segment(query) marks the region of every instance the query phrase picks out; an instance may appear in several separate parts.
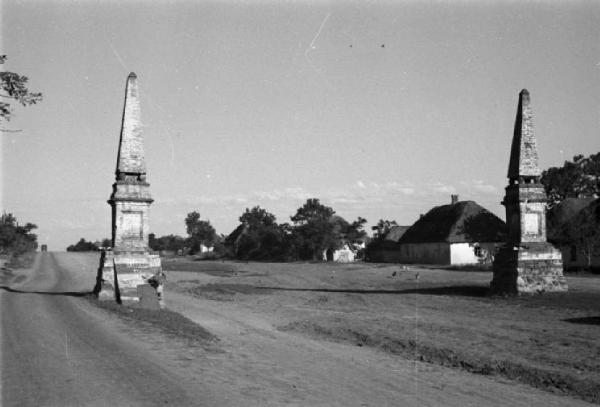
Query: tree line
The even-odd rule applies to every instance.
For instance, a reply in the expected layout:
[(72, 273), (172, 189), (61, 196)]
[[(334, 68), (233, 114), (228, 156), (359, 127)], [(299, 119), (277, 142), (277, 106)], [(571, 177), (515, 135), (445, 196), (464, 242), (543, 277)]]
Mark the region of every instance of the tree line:
[(202, 220), (199, 213), (195, 211), (188, 214), (185, 221), (188, 238), (172, 235), (159, 237), (151, 236), (149, 244), (153, 250), (185, 251), (190, 254), (202, 252), (202, 247), (212, 248), (213, 256), (223, 256), (243, 260), (270, 261), (321, 260), (324, 253), (341, 248), (345, 244), (355, 244), (364, 241), (366, 234), (363, 227), (367, 220), (359, 216), (355, 221), (349, 222), (337, 215), (333, 208), (322, 204), (319, 199), (310, 198), (290, 218), (291, 222), (278, 223), (275, 215), (260, 207), (246, 208), (239, 218), (239, 224), (228, 236), (218, 235), (208, 220)]

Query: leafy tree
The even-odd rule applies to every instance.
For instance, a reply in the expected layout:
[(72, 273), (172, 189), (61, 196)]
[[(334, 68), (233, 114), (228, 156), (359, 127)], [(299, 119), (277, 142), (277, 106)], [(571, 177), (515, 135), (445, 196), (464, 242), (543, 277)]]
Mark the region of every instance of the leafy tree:
[(298, 209), (295, 215), (290, 218), (296, 226), (300, 226), (315, 222), (328, 221), (336, 212), (330, 207), (321, 204), (318, 198), (309, 198), (303, 206)]
[(298, 257), (303, 260), (316, 260), (321, 259), (322, 254), (326, 249), (331, 248), (337, 245), (336, 235), (334, 231), (334, 223), (330, 222), (331, 217), (336, 213), (333, 209), (320, 203), (319, 199), (312, 198), (307, 200), (305, 204), (297, 210), (296, 214), (290, 218), (294, 224), (292, 235), (298, 252)]
[[(9, 103), (2, 100), (13, 100), (24, 106), (35, 104), (42, 100), (42, 93), (30, 92), (27, 87), (28, 78), (13, 72), (1, 71), (0, 74), (0, 96), (3, 98), (0, 101), (0, 121), (9, 121), (12, 115), (12, 110)], [(6, 55), (0, 55), (0, 64), (4, 64), (7, 58)], [(2, 131), (11, 131), (4, 129), (0, 129)]]
[(99, 250), (98, 246), (94, 243), (90, 241), (86, 241), (84, 238), (80, 238), (80, 239), (76, 244), (68, 246), (66, 250), (70, 252), (80, 252), (93, 251), (97, 251)]
[(185, 248), (188, 244), (187, 240), (183, 237), (171, 234), (157, 238), (155, 236), (153, 233), (149, 235), (149, 246), (152, 250), (161, 251), (163, 250), (168, 251), (172, 251), (176, 252)]
[(276, 225), (276, 217), (264, 209), (260, 208), (260, 206), (256, 206), (251, 209), (246, 208), (244, 213), (240, 216), (239, 220), (242, 224), (246, 224), (250, 226), (271, 226)]
[(36, 250), (37, 246), (37, 235), (31, 232), (38, 227), (31, 223), (27, 223), (23, 226), (19, 226), (16, 218), (10, 213), (4, 212), (0, 218), (0, 254), (15, 256), (23, 254), (27, 252)]
[(566, 198), (572, 197), (576, 198), (585, 197), (597, 197), (600, 192), (600, 152), (586, 157), (582, 155), (577, 155), (573, 157), (573, 161), (566, 161), (562, 167), (552, 167), (542, 172), (541, 183), (543, 184), (549, 200), (549, 206), (551, 207), (559, 203)]
[(186, 230), (189, 236), (188, 241), (190, 249), (190, 253), (195, 253), (199, 251), (201, 245), (208, 247), (212, 246), (217, 241), (217, 235), (214, 228), (209, 221), (200, 220), (200, 214), (195, 211), (187, 214), (187, 216), (185, 220)]
[(229, 248), (230, 253), (235, 257), (239, 259), (250, 260), (271, 260), (280, 261), (289, 259), (291, 255), (290, 251), (291, 243), (286, 228), (277, 224), (275, 216), (259, 206), (256, 206), (251, 209), (246, 209), (239, 219), (241, 223), (226, 239), (226, 244)]

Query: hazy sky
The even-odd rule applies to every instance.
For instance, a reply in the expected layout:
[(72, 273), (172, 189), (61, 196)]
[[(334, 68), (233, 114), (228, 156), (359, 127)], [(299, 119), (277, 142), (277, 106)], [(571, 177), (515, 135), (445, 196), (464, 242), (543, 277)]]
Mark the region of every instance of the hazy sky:
[(2, 134), (2, 209), (14, 213), (20, 221), (39, 224), (39, 243), (48, 243), (50, 250), (61, 250), (81, 237), (93, 240), (110, 236), (109, 198), (114, 177), (126, 77), (131, 70), (138, 75), (149, 182), (155, 201), (151, 208), (150, 229), (157, 234), (185, 234), (184, 217), (195, 209), (221, 233), (231, 233), (245, 207), (259, 205), (275, 214), (280, 222), (286, 221), (307, 198), (316, 196), (348, 220), (366, 216), (370, 225), (382, 218), (410, 224), (433, 206), (449, 203), (451, 192), (477, 202), (504, 218), (502, 201), (519, 90), (530, 90), (541, 167), (556, 166), (576, 154), (600, 152), (600, 2), (400, 2), (294, 1), (288, 2), (176, 1), (0, 1), (2, 36), (1, 53), (9, 56), (4, 68), (29, 76), (31, 90), (44, 92), (43, 103), (29, 108), (18, 108), (8, 127), (22, 132)]

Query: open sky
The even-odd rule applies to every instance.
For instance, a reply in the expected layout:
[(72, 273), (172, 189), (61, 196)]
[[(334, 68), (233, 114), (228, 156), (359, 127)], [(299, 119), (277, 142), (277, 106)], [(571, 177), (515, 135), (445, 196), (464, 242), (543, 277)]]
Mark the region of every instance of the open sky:
[(43, 103), (29, 108), (15, 107), (15, 117), (4, 127), (23, 131), (2, 134), (2, 209), (39, 226), (39, 241), (58, 251), (82, 237), (93, 240), (110, 236), (110, 208), (107, 203), (114, 177), (126, 77), (132, 70), (138, 75), (149, 182), (155, 201), (151, 208), (150, 229), (158, 235), (185, 234), (184, 217), (195, 209), (221, 233), (231, 233), (245, 208), (260, 205), (285, 222), (308, 197), (317, 197), (349, 221), (363, 215), (373, 225), (381, 218), (410, 224), (433, 206), (449, 203), (451, 192), (477, 202), (504, 218), (502, 201), (519, 90), (530, 90), (541, 168), (557, 165), (579, 153), (586, 155), (600, 151), (600, 2), (544, 2), (288, 1), (0, 1), (1, 53), (9, 56), (4, 68), (30, 77), (30, 89), (44, 93)]

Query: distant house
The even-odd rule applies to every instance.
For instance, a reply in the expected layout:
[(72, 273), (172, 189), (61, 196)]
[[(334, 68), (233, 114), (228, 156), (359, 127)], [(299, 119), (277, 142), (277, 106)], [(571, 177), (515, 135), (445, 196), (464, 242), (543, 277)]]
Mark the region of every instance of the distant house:
[(452, 203), (448, 205), (436, 206), (405, 231), (398, 243), (399, 255), (399, 262), (406, 263), (436, 264), (447, 265), (482, 264), (491, 263), (496, 250), (504, 243), (506, 234), (505, 230), (506, 226), (502, 220), (473, 201), (458, 201), (458, 196), (453, 196)]
[(355, 261), (356, 255), (356, 251), (348, 244), (344, 244), (341, 248), (337, 249), (330, 249), (324, 250), (323, 255), (323, 261), (330, 261), (346, 263), (350, 263)]
[(400, 262), (400, 256), (399, 241), (410, 226), (401, 226), (397, 225), (390, 228), (387, 234), (382, 238), (371, 241), (366, 250), (366, 260), (372, 262)]
[(357, 240), (350, 240), (345, 235), (345, 228), (348, 227), (348, 222), (340, 216), (336, 215), (332, 215), (329, 219), (329, 221), (333, 226), (332, 230), (334, 234), (341, 237), (341, 241), (337, 243), (337, 246), (326, 248), (323, 252), (322, 257), (323, 261), (329, 261), (349, 263), (357, 260), (360, 251), (364, 250), (366, 236)]
[(561, 250), (562, 254), (563, 265), (568, 269), (587, 267), (600, 268), (600, 199), (592, 198), (566, 198), (547, 212), (547, 239)]

